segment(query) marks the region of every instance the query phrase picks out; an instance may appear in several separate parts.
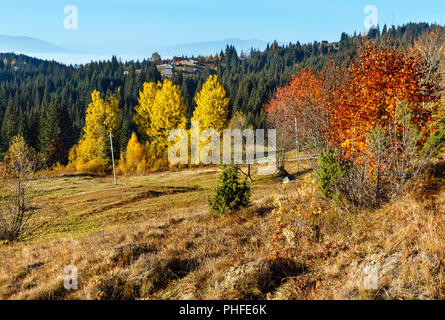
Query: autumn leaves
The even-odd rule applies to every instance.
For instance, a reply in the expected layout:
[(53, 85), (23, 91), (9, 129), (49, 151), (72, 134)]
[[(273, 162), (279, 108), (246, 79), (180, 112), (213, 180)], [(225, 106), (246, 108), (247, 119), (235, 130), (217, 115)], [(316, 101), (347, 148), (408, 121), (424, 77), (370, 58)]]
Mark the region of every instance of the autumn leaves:
[[(135, 112), (134, 120), (146, 143), (142, 145), (134, 132), (129, 142), (125, 154), (122, 155), (119, 167), (121, 172), (142, 171), (167, 166), (167, 152), (172, 143), (168, 138), (171, 131), (175, 129), (186, 129), (188, 121), (186, 117), (186, 106), (179, 87), (166, 78), (163, 83), (145, 83), (139, 97)], [(96, 89), (92, 94), (92, 101), (87, 110), (84, 134), (79, 144), (72, 149), (70, 155), (70, 164), (78, 171), (105, 171), (109, 164), (109, 157), (107, 153), (109, 149), (106, 134), (112, 131), (113, 135), (117, 135), (120, 113), (117, 99), (112, 95), (106, 100), (102, 99)], [(223, 87), (219, 84), (217, 76), (210, 76), (195, 99), (197, 106), (193, 115), (192, 121), (200, 121), (200, 130), (213, 129), (221, 133), (227, 121), (229, 100)]]
[(420, 130), (425, 131), (432, 118), (431, 110), (425, 104), (431, 101), (432, 97), (423, 94), (421, 83), (424, 70), (420, 58), (415, 52), (393, 47), (386, 44), (379, 47), (373, 42), (368, 42), (360, 49), (358, 57), (352, 63), (348, 70), (348, 80), (334, 92), (335, 98), (329, 109), (330, 117), (330, 126), (331, 140), (345, 152), (345, 158), (357, 157), (369, 148), (368, 134), (374, 130), (379, 129), (385, 132), (391, 130), (400, 133), (401, 126), (396, 124), (402, 112), (413, 115), (412, 122)]
[[(413, 115), (411, 121), (419, 130), (426, 131), (432, 119), (432, 111), (426, 104), (433, 100), (432, 96), (424, 94), (426, 85), (423, 81), (424, 65), (420, 56), (414, 51), (408, 51), (385, 44), (378, 45), (373, 42), (366, 42), (360, 49), (357, 57), (352, 61), (348, 69), (339, 71), (334, 65), (329, 65), (317, 74), (310, 70), (300, 71), (287, 86), (279, 88), (271, 101), (264, 107), (268, 120), (269, 126), (278, 130), (278, 145), (287, 151), (294, 147), (295, 135), (295, 120), (299, 125), (298, 137), (301, 143), (305, 144), (306, 150), (325, 145), (327, 139), (331, 146), (340, 149), (346, 159), (357, 156), (368, 148), (368, 140), (370, 132), (378, 128), (386, 131), (390, 129), (399, 132), (400, 128), (393, 128), (394, 124), (400, 116), (402, 105), (405, 112)], [(343, 73), (344, 77), (339, 80), (334, 78)]]
[(191, 121), (199, 121), (201, 130), (209, 129), (213, 129), (221, 133), (227, 122), (229, 98), (226, 97), (226, 91), (219, 83), (216, 76), (210, 76), (206, 83), (203, 86), (202, 90), (197, 95), (195, 99), (197, 106), (192, 117)]
[[(341, 177), (328, 178), (337, 183), (335, 190), (343, 190), (343, 194), (352, 202), (359, 205), (375, 205), (381, 199), (388, 199), (398, 192), (411, 180), (420, 174), (433, 151), (434, 145), (425, 143), (434, 130), (435, 108), (439, 98), (436, 93), (440, 91), (439, 83), (431, 80), (437, 78), (428, 73), (432, 71), (428, 64), (429, 58), (415, 49), (409, 49), (394, 46), (383, 40), (378, 43), (363, 39), (363, 44), (347, 69), (331, 62), (318, 75), (310, 70), (299, 72), (287, 86), (278, 89), (274, 97), (265, 108), (269, 126), (278, 130), (278, 146), (284, 153), (295, 147), (295, 135), (306, 152), (316, 152), (321, 155), (332, 151), (341, 167)], [(298, 131), (293, 127), (298, 123)]]
[[(276, 93), (264, 109), (268, 122), (268, 129), (277, 129), (278, 166), (282, 166), (286, 152), (294, 149), (296, 140), (301, 150), (312, 154), (334, 149), (338, 151), (342, 161), (352, 161), (355, 165), (364, 164), (378, 175), (379, 166), (383, 166), (388, 157), (393, 157), (392, 164), (388, 164), (388, 170), (401, 162), (404, 167), (414, 155), (413, 144), (421, 145), (431, 133), (435, 110), (433, 106), (437, 99), (435, 84), (425, 74), (430, 69), (426, 64), (426, 58), (416, 50), (393, 46), (381, 40), (378, 44), (364, 39), (357, 55), (346, 68), (331, 63), (318, 73), (308, 70), (302, 70), (293, 77), (288, 85), (277, 89)], [(190, 120), (186, 115), (187, 109), (179, 87), (167, 79), (157, 83), (145, 83), (140, 93), (134, 117), (139, 136), (133, 135), (126, 151), (121, 156), (121, 167), (124, 172), (168, 167), (168, 150), (176, 141), (169, 141), (169, 134), (176, 129), (189, 130), (191, 122), (199, 121), (199, 136), (208, 129), (214, 129), (220, 136), (227, 123), (229, 99), (217, 76), (210, 76), (194, 99), (197, 105)], [(117, 98), (102, 99), (99, 92), (94, 91), (87, 113), (83, 136), (78, 145), (70, 151), (70, 164), (78, 171), (105, 171), (109, 165), (110, 149), (106, 135), (111, 131), (115, 137), (119, 132), (120, 114)], [(201, 140), (200, 149), (206, 144)]]
[(79, 143), (72, 148), (69, 155), (70, 165), (77, 171), (84, 171), (105, 172), (110, 164), (110, 146), (108, 140), (108, 135), (111, 131), (115, 136), (118, 132), (120, 117), (119, 102), (115, 96), (110, 96), (105, 100), (100, 97), (100, 91), (94, 90), (92, 94), (92, 100), (87, 109), (86, 114), (85, 125), (83, 129), (83, 135)]

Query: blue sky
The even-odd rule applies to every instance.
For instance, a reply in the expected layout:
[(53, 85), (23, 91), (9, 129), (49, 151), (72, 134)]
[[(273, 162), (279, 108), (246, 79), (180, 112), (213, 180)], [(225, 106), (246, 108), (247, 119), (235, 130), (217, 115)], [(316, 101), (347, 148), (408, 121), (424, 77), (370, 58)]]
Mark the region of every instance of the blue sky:
[[(8, 1), (2, 0), (0, 12), (0, 34), (33, 36), (70, 49), (108, 53), (127, 53), (142, 47), (165, 46), (185, 43), (235, 38), (287, 42), (322, 40), (337, 41), (343, 31), (350, 33), (363, 31), (364, 7), (368, 5), (375, 5), (379, 11), (379, 24), (401, 24), (409, 22), (436, 22), (445, 25), (445, 1), (441, 0), (406, 1), (396, 0), (375, 1), (347, 0), (292, 0), (277, 1), (247, 0), (156, 0), (20, 0)], [(78, 8), (79, 26), (77, 30), (65, 30), (64, 25), (65, 15), (63, 11), (66, 5), (74, 5)]]

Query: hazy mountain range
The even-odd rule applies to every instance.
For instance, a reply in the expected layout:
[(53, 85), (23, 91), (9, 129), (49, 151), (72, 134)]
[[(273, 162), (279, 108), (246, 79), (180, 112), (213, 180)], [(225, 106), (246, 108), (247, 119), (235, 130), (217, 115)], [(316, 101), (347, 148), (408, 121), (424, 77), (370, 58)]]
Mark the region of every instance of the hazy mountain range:
[(40, 53), (66, 53), (71, 51), (60, 47), (48, 42), (35, 38), (24, 36), (16, 36), (0, 35), (0, 52), (28, 53), (33, 53), (31, 52)]
[(53, 60), (67, 64), (83, 64), (91, 61), (106, 60), (110, 59), (113, 54), (119, 57), (123, 60), (142, 60), (150, 57), (152, 53), (156, 51), (160, 53), (163, 58), (171, 58), (174, 56), (203, 56), (219, 54), (221, 50), (225, 49), (227, 45), (231, 45), (235, 47), (240, 54), (241, 51), (248, 52), (252, 48), (262, 50), (266, 47), (267, 43), (257, 39), (248, 40), (236, 39), (236, 38), (217, 41), (178, 44), (173, 46), (164, 46), (158, 47), (150, 46), (146, 46), (133, 52), (121, 54), (114, 52), (107, 53), (81, 52), (64, 48), (40, 39), (24, 36), (16, 36), (0, 35), (0, 52), (9, 52), (20, 53), (43, 59)]

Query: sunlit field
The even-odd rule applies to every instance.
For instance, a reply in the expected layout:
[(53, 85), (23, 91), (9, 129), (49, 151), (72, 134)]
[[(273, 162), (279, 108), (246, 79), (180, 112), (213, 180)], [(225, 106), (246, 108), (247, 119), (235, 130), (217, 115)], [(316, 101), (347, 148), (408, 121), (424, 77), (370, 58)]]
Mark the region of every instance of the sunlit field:
[[(394, 203), (374, 212), (363, 212), (359, 215), (343, 213), (331, 208), (322, 227), (323, 237), (319, 243), (310, 242), (306, 247), (297, 248), (293, 259), (273, 258), (274, 245), (270, 237), (276, 227), (275, 219), (271, 213), (273, 206), (272, 194), (281, 192), (281, 180), (254, 176), (252, 206), (223, 218), (216, 218), (208, 214), (206, 200), (214, 183), (218, 167), (151, 174), (147, 176), (118, 177), (118, 186), (113, 185), (113, 177), (65, 176), (35, 180), (43, 191), (38, 197), (37, 210), (33, 222), (39, 226), (38, 231), (24, 241), (0, 247), (2, 272), (0, 278), (0, 294), (3, 299), (234, 299), (307, 299), (444, 298), (443, 278), (444, 226), (443, 165), (438, 164), (437, 171), (427, 184)], [(375, 259), (383, 275), (384, 289), (370, 293), (361, 287), (359, 269)], [(67, 291), (63, 284), (66, 266), (76, 266), (79, 277), (79, 289)], [(310, 168), (305, 164), (306, 171), (289, 184), (293, 188), (302, 183), (302, 177)], [(419, 190), (429, 190), (425, 197), (419, 198)], [(287, 169), (295, 174), (295, 164), (288, 164)]]

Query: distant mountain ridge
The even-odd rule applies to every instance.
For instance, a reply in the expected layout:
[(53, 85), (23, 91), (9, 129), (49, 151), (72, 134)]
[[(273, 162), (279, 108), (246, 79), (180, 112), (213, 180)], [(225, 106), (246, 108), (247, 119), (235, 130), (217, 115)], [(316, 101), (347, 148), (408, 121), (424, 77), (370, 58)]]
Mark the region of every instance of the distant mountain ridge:
[(33, 53), (66, 53), (71, 52), (64, 48), (60, 47), (48, 42), (36, 38), (25, 36), (18, 36), (0, 35), (0, 52), (9, 52), (30, 54)]
[(188, 43), (180, 44), (173, 46), (159, 49), (159, 53), (164, 56), (170, 57), (175, 55), (178, 56), (198, 56), (200, 55), (205, 56), (219, 54), (221, 50), (224, 51), (227, 45), (235, 47), (239, 54), (242, 50), (243, 52), (250, 51), (251, 48), (262, 50), (266, 49), (267, 43), (263, 41), (258, 39), (254, 39), (246, 40), (235, 38), (231, 38), (222, 40), (192, 43)]
[(218, 54), (226, 49), (226, 45), (234, 46), (239, 54), (241, 51), (248, 52), (252, 48), (262, 50), (266, 49), (267, 43), (257, 39), (246, 40), (235, 38), (214, 41), (191, 43), (185, 43), (172, 46), (165, 46), (161, 47), (149, 46), (143, 48), (136, 49), (132, 52), (122, 54), (115, 52), (104, 53), (86, 52), (79, 52), (66, 49), (58, 46), (46, 41), (31, 37), (25, 36), (18, 36), (0, 35), (0, 52), (8, 52), (20, 54), (25, 54), (34, 57), (47, 60), (54, 60), (62, 63), (71, 64), (83, 64), (93, 61), (106, 60), (110, 59), (112, 55), (116, 55), (126, 61), (133, 60), (141, 60), (148, 59), (153, 52), (159, 52), (163, 58), (172, 58), (175, 56), (206, 56)]

